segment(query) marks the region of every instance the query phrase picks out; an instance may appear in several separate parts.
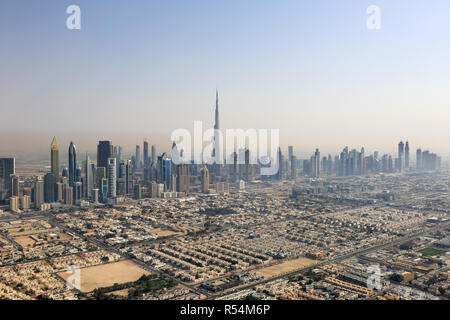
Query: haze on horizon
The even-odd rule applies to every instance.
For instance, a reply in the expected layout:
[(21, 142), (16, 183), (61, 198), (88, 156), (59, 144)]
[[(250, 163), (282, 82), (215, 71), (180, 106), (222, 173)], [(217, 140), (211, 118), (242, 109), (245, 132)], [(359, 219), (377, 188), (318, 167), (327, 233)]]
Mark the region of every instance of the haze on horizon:
[[(1, 126), (0, 131), (0, 156), (19, 156), (25, 154), (48, 154), (52, 137), (57, 136), (61, 152), (65, 153), (72, 139), (81, 152), (95, 153), (98, 140), (107, 139), (123, 147), (125, 153), (132, 153), (136, 144), (142, 144), (144, 137), (160, 151), (170, 148), (170, 133), (177, 128), (193, 129), (194, 120), (203, 120), (205, 128), (212, 127), (214, 119), (215, 89), (219, 89), (221, 128), (256, 128), (279, 129), (282, 148), (293, 145), (298, 153), (309, 154), (318, 146), (323, 153), (335, 154), (345, 146), (395, 153), (397, 142), (409, 140), (412, 151), (420, 147), (447, 157), (450, 153), (449, 143), (450, 95), (448, 91), (450, 44), (448, 40), (450, 2), (443, 0), (430, 2), (399, 0), (303, 1), (293, 0), (271, 1), (212, 1), (200, 0), (178, 1), (44, 1), (6, 0), (0, 3), (0, 35), (2, 39), (0, 85)], [(66, 8), (73, 3), (81, 7), (81, 30), (68, 30)], [(381, 8), (381, 30), (368, 30), (366, 8), (373, 3)]]

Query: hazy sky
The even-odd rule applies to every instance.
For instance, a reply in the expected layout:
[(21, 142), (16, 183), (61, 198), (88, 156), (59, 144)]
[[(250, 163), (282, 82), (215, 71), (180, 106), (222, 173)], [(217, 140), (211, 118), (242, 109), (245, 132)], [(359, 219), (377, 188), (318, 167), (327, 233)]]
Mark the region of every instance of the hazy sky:
[[(450, 121), (450, 0), (347, 0), (343, 1), (257, 0), (163, 0), (155, 1), (129, 0), (125, 1), (81, 0), (1, 0), (0, 5), (0, 115), (0, 156), (30, 152), (47, 152), (53, 135), (57, 136), (62, 150), (67, 150), (70, 139), (76, 143), (80, 152), (95, 151), (98, 139), (109, 138), (129, 152), (146, 137), (160, 149), (170, 146), (170, 133), (177, 128), (193, 129), (193, 120), (203, 120), (208, 127), (213, 125), (216, 86), (220, 94), (221, 128), (279, 128), (282, 146), (294, 145), (297, 151), (311, 153), (316, 146), (324, 152), (336, 152), (345, 146), (395, 152), (397, 141), (409, 139), (413, 151), (417, 147), (427, 148), (445, 155), (449, 155)], [(73, 3), (81, 7), (81, 30), (68, 30), (66, 8)], [(368, 5), (378, 5), (381, 9), (381, 30), (369, 30), (366, 26)]]

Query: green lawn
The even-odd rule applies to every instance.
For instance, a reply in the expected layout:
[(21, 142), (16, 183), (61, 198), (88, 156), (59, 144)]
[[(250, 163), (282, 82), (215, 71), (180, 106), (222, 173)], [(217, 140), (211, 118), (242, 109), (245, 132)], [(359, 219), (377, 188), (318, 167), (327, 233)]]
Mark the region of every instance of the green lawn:
[(418, 252), (422, 253), (423, 256), (432, 256), (443, 255), (447, 252), (445, 250), (441, 250), (432, 248), (425, 248), (418, 251)]

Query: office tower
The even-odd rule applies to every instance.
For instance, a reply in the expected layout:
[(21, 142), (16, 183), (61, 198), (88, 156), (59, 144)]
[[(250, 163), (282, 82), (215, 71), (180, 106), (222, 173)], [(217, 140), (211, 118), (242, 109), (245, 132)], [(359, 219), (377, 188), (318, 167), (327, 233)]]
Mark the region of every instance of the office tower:
[(152, 144), (151, 151), (151, 163), (155, 164), (157, 160), (156, 149), (157, 148), (153, 145)]
[(316, 149), (315, 153), (312, 160), (313, 162), (312, 169), (313, 167), (313, 173), (312, 173), (314, 178), (319, 178), (320, 176), (320, 154), (319, 149)]
[(172, 192), (176, 192), (177, 190), (177, 176), (176, 174), (172, 174), (171, 177), (170, 191)]
[(63, 183), (59, 182), (57, 182), (55, 186), (55, 200), (59, 202), (63, 202), (64, 198), (63, 187)]
[(65, 188), (65, 194), (64, 203), (68, 205), (72, 205), (74, 203), (73, 200), (73, 193), (74, 195), (73, 187), (69, 186), (66, 183)]
[(84, 187), (85, 197), (88, 200), (92, 192), (94, 180), (91, 163), (90, 164), (90, 159), (87, 153), (86, 154), (86, 158), (84, 163), (85, 179), (85, 189)]
[[(215, 114), (214, 135), (214, 144), (213, 149), (212, 156), (215, 160), (214, 161), (215, 165), (217, 160), (218, 161), (220, 162), (216, 164), (222, 164), (221, 153), (220, 135), (219, 132), (220, 128), (219, 121), (219, 103), (218, 92), (216, 89), (216, 101)], [(220, 168), (215, 169), (220, 171)]]
[(245, 151), (245, 168), (244, 166), (245, 172), (245, 181), (247, 181), (248, 182), (253, 180), (253, 169), (250, 163), (250, 151), (251, 150), (247, 149)]
[(290, 175), (292, 180), (295, 180), (297, 176), (297, 161), (296, 157), (292, 155), (290, 159), (291, 163), (291, 173)]
[(399, 145), (398, 143), (398, 164), (397, 168), (399, 171), (403, 171), (404, 165), (404, 155), (405, 149), (403, 141), (400, 141)]
[(135, 167), (137, 168), (141, 168), (140, 151), (140, 146), (138, 145), (136, 145), (135, 158)]
[(82, 178), (82, 169), (81, 167), (77, 167), (75, 171), (75, 182), (80, 182), (82, 181), (81, 176)]
[(45, 200), (44, 197), (44, 182), (42, 178), (43, 177), (37, 177), (35, 182), (34, 197), (35, 207), (38, 209), (40, 209)]
[(120, 146), (114, 146), (113, 149), (113, 154), (116, 159), (116, 163), (120, 163), (118, 162), (121, 161), (122, 157), (122, 147)]
[(209, 191), (209, 186), (210, 178), (209, 171), (205, 165), (204, 165), (202, 169), (201, 170), (201, 189), (203, 193), (208, 193)]
[(108, 197), (108, 179), (106, 178), (102, 178), (100, 184), (100, 200), (105, 203)]
[(9, 195), (11, 195), (11, 175), (15, 175), (15, 158), (0, 158), (0, 192), (5, 191)]
[(238, 180), (238, 156), (237, 152), (233, 152), (232, 156), (233, 160), (232, 176), (232, 180), (233, 182), (237, 182)]
[(21, 206), (22, 210), (27, 210), (31, 208), (31, 197), (27, 195), (22, 195), (24, 196), (20, 197)]
[(278, 161), (278, 165), (277, 180), (282, 180), (283, 172), (283, 158), (280, 146), (278, 149), (278, 155), (277, 153)]
[(177, 183), (176, 181), (177, 190), (175, 191), (189, 193), (190, 183), (189, 166), (186, 164), (180, 164), (176, 166)]
[(171, 159), (166, 157), (162, 159), (162, 182), (165, 186), (165, 191), (170, 191), (171, 183)]
[(145, 140), (144, 139), (143, 148), (143, 157), (144, 167), (148, 167), (149, 165), (149, 143)]
[(101, 182), (103, 178), (106, 178), (106, 167), (97, 167), (95, 170), (95, 187), (99, 189), (101, 189)]
[(288, 146), (288, 156), (289, 158), (287, 159), (291, 160), (293, 156), (293, 146)]
[(14, 174), (12, 174), (10, 179), (11, 181), (11, 196), (20, 196), (20, 181), (18, 176)]
[(83, 192), (82, 185), (82, 183), (80, 182), (75, 182), (73, 188), (73, 192), (74, 196), (73, 199), (75, 204), (79, 201), (81, 200)]
[(409, 167), (410, 152), (409, 143), (410, 142), (406, 141), (405, 148), (405, 168), (408, 169)]
[(416, 168), (417, 170), (421, 170), (423, 166), (422, 163), (422, 151), (421, 149), (417, 149), (416, 152)]
[(130, 160), (127, 160), (125, 163), (125, 184), (126, 194), (131, 194), (133, 189), (133, 168), (132, 164)]
[(95, 188), (93, 189), (92, 190), (91, 197), (91, 201), (95, 204), (97, 204), (99, 201), (99, 189)]
[(365, 162), (365, 150), (363, 146), (361, 149), (361, 152), (359, 154), (359, 173), (360, 175), (364, 175), (366, 173)]
[(97, 167), (102, 167), (106, 169), (108, 166), (108, 159), (112, 157), (113, 157), (113, 146), (111, 141), (99, 141), (97, 148)]
[(107, 168), (108, 190), (107, 197), (111, 199), (112, 199), (116, 197), (116, 171), (117, 173), (116, 164), (116, 159), (114, 158), (110, 158), (108, 159)]
[(332, 157), (329, 153), (327, 161), (327, 167), (326, 169), (328, 174), (331, 175), (333, 171), (333, 162)]
[(10, 211), (15, 212), (15, 213), (19, 212), (19, 197), (17, 196), (14, 196), (10, 197)]
[(75, 181), (77, 181), (76, 176), (77, 165), (76, 152), (76, 148), (72, 141), (70, 143), (68, 155), (69, 155), (68, 162), (69, 160), (69, 186), (73, 186)]
[(134, 189), (134, 199), (138, 200), (142, 199), (142, 188), (140, 184), (137, 184)]
[(55, 202), (55, 180), (53, 172), (48, 172), (44, 177), (44, 201), (47, 203), (51, 203)]
[(389, 155), (388, 160), (388, 172), (393, 172), (394, 168), (393, 163), (393, 159), (391, 155)]
[(51, 172), (52, 172), (56, 182), (60, 181), (59, 180), (59, 148), (57, 142), (56, 137), (54, 137), (51, 144)]
[(151, 184), (150, 197), (153, 198), (157, 198), (158, 196), (158, 185), (156, 181), (152, 181)]

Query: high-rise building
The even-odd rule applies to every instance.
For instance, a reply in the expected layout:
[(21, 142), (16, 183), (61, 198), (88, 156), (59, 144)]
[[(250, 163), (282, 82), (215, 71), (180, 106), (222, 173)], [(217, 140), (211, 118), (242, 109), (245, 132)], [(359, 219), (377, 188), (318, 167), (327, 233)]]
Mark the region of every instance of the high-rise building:
[(53, 172), (48, 172), (44, 177), (44, 201), (47, 203), (51, 203), (55, 202), (55, 180)]
[(400, 171), (403, 171), (404, 167), (405, 160), (404, 155), (405, 151), (405, 147), (403, 141), (400, 141), (398, 145), (398, 165), (397, 169)]
[(162, 161), (162, 181), (165, 187), (165, 191), (170, 191), (171, 185), (171, 166), (172, 162), (170, 158), (166, 157), (164, 157)]
[(416, 168), (417, 170), (421, 170), (423, 166), (422, 161), (422, 151), (420, 148), (416, 150)]
[(19, 212), (19, 197), (17, 196), (14, 196), (10, 197), (10, 211), (15, 212), (15, 213)]
[(315, 153), (312, 159), (313, 162), (312, 167), (312, 174), (314, 178), (319, 178), (320, 176), (320, 154), (319, 149), (316, 149)]
[(201, 189), (203, 193), (208, 193), (209, 191), (210, 180), (210, 176), (209, 171), (205, 165), (204, 165), (202, 169), (201, 170)]
[(90, 159), (87, 153), (86, 154), (86, 158), (84, 164), (85, 180), (85, 184), (84, 191), (86, 200), (87, 199), (89, 199), (92, 193), (92, 189), (94, 188), (94, 174), (93, 169), (91, 165)]
[(106, 178), (106, 167), (97, 167), (95, 170), (95, 187), (99, 189), (101, 189), (101, 180), (104, 178)]
[(288, 146), (288, 152), (289, 160), (291, 160), (293, 155), (293, 146)]
[(216, 89), (216, 101), (215, 114), (214, 135), (214, 142), (212, 156), (215, 159), (214, 162), (215, 163), (221, 164), (222, 163), (221, 154), (220, 134), (219, 129), (220, 131), (219, 118), (219, 103), (218, 92)]
[(290, 159), (291, 163), (291, 179), (294, 180), (296, 179), (297, 175), (297, 159), (296, 157), (292, 155)]
[(59, 202), (63, 202), (64, 198), (64, 194), (63, 185), (64, 187), (63, 183), (59, 182), (57, 182), (55, 186), (55, 200)]
[(73, 196), (74, 192), (73, 187), (66, 185), (65, 186), (65, 192), (64, 203), (68, 205), (72, 205), (74, 203), (73, 199)]
[(149, 163), (149, 145), (148, 141), (144, 140), (143, 147), (143, 157), (144, 167), (148, 167)]
[(20, 197), (21, 206), (22, 210), (27, 210), (31, 208), (31, 197), (27, 195), (22, 195), (24, 196)]
[(35, 191), (34, 196), (35, 207), (38, 209), (40, 209), (42, 204), (45, 202), (44, 195), (44, 182), (42, 178), (43, 177), (37, 177), (35, 182), (35, 186), (34, 191)]
[(69, 169), (69, 186), (73, 186), (75, 181), (77, 181), (76, 176), (77, 165), (76, 152), (76, 148), (72, 141), (71, 140), (68, 153)]
[(180, 164), (176, 166), (177, 181), (176, 184), (177, 190), (175, 191), (189, 193), (190, 183), (189, 166), (186, 164)]
[(113, 146), (111, 141), (99, 141), (97, 148), (97, 167), (102, 167), (106, 169), (108, 166), (108, 159), (112, 157), (113, 157)]
[(51, 144), (51, 172), (52, 172), (56, 182), (60, 181), (59, 180), (59, 148), (57, 142), (56, 137), (54, 137)]
[(407, 169), (409, 168), (410, 152), (409, 143), (410, 142), (406, 141), (405, 148), (405, 168)]
[(153, 144), (151, 147), (151, 162), (152, 164), (156, 164), (157, 158), (156, 152), (156, 148)]
[(15, 158), (0, 158), (0, 192), (5, 191), (9, 195), (11, 195), (11, 175), (15, 175)]
[(10, 179), (11, 181), (11, 192), (10, 192), (12, 196), (20, 196), (20, 181), (18, 176), (14, 174), (12, 174)]
[(116, 158), (109, 158), (108, 160), (107, 169), (108, 189), (108, 198), (113, 199), (116, 197), (116, 171), (117, 173), (116, 164)]
[(141, 168), (140, 150), (140, 146), (138, 145), (136, 145), (135, 160), (135, 167), (137, 168)]

